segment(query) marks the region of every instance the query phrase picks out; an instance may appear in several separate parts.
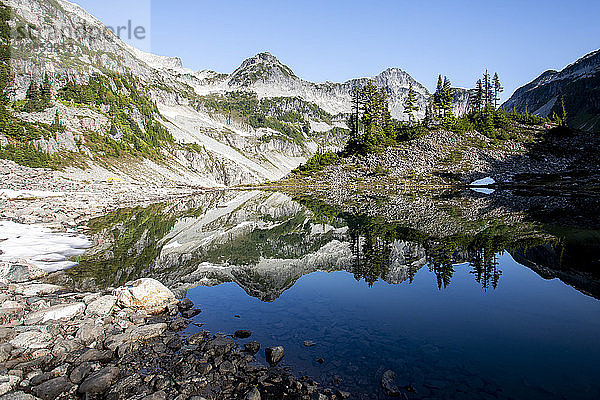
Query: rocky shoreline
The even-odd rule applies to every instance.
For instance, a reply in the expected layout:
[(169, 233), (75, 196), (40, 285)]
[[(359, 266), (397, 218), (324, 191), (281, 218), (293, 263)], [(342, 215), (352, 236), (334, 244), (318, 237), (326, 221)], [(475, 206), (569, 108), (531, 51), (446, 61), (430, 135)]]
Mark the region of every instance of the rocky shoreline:
[[(144, 278), (123, 287), (96, 293), (73, 292), (61, 286), (35, 281), (0, 285), (0, 400), (19, 399), (57, 400), (62, 399), (139, 399), (150, 400), (173, 399), (283, 399), (342, 399), (350, 397), (348, 393), (321, 390), (316, 382), (308, 378), (297, 379), (285, 369), (276, 366), (284, 356), (284, 349), (279, 347), (264, 349), (270, 366), (259, 365), (254, 357), (260, 349), (260, 343), (248, 340), (251, 331), (241, 331), (228, 335), (213, 335), (204, 330), (194, 334), (186, 333), (185, 328), (192, 323), (191, 318), (200, 313), (182, 291), (178, 297), (156, 280)], [(242, 349), (240, 338), (248, 339)]]
[[(176, 295), (154, 279), (142, 279), (120, 288), (111, 288), (98, 292), (82, 292), (53, 283), (53, 276), (33, 264), (20, 260), (0, 263), (0, 400), (53, 399), (143, 399), (147, 400), (222, 399), (238, 398), (253, 399), (346, 399), (350, 394), (320, 389), (317, 383), (308, 378), (297, 379), (288, 370), (277, 366), (284, 355), (284, 348), (268, 348), (263, 350), (272, 366), (259, 365), (254, 356), (261, 350), (258, 342), (245, 340), (245, 346), (241, 347), (240, 338), (251, 335), (250, 331), (224, 336), (202, 331), (191, 335), (185, 330), (199, 312), (185, 296), (185, 291), (176, 291)], [(112, 182), (76, 180), (57, 171), (24, 167), (3, 159), (0, 165), (0, 220), (48, 227), (60, 231), (85, 231), (85, 221), (116, 208), (145, 205), (192, 194), (198, 189), (191, 187), (154, 187), (116, 180)]]
[(171, 199), (191, 195), (199, 189), (191, 186), (177, 186), (167, 187), (142, 183), (122, 181), (120, 178), (102, 179), (91, 172), (89, 176), (78, 176), (74, 173), (25, 167), (8, 160), (0, 160), (0, 219), (6, 219), (25, 224), (43, 224), (60, 229), (75, 228), (93, 217), (103, 215), (117, 208), (132, 206), (146, 205)]

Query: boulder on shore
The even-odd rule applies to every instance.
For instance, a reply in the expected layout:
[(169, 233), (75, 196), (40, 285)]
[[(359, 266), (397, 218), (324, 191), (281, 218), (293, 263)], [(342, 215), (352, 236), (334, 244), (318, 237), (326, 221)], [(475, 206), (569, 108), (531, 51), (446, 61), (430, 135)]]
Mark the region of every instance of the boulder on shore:
[(151, 278), (143, 278), (137, 280), (126, 286), (115, 289), (113, 293), (117, 298), (117, 304), (122, 307), (143, 310), (149, 314), (155, 315), (164, 312), (167, 307), (172, 304), (176, 304), (178, 301), (170, 290), (158, 281)]
[(269, 347), (265, 349), (265, 353), (267, 361), (272, 365), (276, 365), (278, 363), (283, 359), (284, 355), (284, 348), (281, 346), (278, 346), (274, 347)]

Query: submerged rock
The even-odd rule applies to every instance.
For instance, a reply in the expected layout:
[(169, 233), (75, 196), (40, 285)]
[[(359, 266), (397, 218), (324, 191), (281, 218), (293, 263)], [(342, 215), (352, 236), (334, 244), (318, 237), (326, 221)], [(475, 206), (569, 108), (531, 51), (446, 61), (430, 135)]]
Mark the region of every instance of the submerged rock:
[(381, 378), (381, 385), (384, 390), (388, 396), (396, 397), (401, 395), (400, 389), (396, 386), (395, 381), (396, 376), (395, 372), (390, 370), (386, 370), (383, 374)]
[(252, 332), (248, 330), (237, 330), (234, 334), (234, 336), (238, 338), (243, 339), (247, 338), (251, 336)]

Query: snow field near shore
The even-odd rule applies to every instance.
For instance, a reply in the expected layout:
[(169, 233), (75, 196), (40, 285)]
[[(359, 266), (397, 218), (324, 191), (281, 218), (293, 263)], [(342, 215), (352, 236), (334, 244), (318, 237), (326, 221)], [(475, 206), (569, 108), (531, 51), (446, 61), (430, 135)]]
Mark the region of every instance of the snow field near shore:
[(85, 250), (91, 246), (91, 242), (82, 234), (55, 232), (45, 226), (20, 224), (10, 221), (0, 221), (0, 261), (7, 262), (28, 262), (48, 272), (52, 272), (70, 268), (76, 265), (70, 258), (83, 254)]

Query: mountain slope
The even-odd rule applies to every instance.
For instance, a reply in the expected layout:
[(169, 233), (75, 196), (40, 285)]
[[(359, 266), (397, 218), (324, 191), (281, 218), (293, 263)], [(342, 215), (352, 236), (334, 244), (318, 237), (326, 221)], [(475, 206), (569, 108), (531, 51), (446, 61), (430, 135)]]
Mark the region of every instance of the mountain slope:
[[(127, 180), (165, 184), (180, 183), (213, 186), (255, 183), (279, 179), (320, 149), (340, 149), (346, 140), (346, 114), (350, 112), (350, 92), (353, 87), (365, 85), (369, 80), (388, 91), (391, 115), (405, 121), (403, 103), (411, 84), (417, 93), (418, 117), (423, 117), (430, 93), (406, 72), (396, 68), (387, 69), (375, 77), (355, 79), (342, 83), (314, 83), (303, 80), (271, 54), (261, 53), (246, 60), (231, 74), (185, 69), (180, 59), (145, 53), (126, 44), (82, 8), (65, 0), (7, 0), (6, 4), (12, 8), (11, 65), (15, 78), (9, 90), (15, 116), (23, 127), (8, 135), (0, 135), (0, 143), (16, 144), (26, 151), (32, 145), (46, 153), (56, 154), (55, 159), (76, 160), (79, 167), (87, 165), (92, 177), (103, 179), (114, 176)], [(42, 85), (47, 74), (52, 88), (52, 100), (38, 109), (32, 109), (25, 100), (31, 84)], [(455, 93), (456, 110), (464, 109), (465, 96), (458, 88)], [(94, 34), (81, 34), (81, 25)], [(61, 124), (51, 128), (56, 116)], [(68, 170), (78, 176), (80, 172)]]
[(600, 131), (600, 49), (581, 58), (560, 71), (550, 70), (545, 72), (528, 84), (516, 90), (509, 100), (502, 107), (509, 111), (513, 109), (522, 113), (527, 111), (543, 117), (551, 116), (555, 113), (560, 116), (562, 112), (561, 100), (563, 98), (568, 115), (568, 122), (571, 127), (588, 131)]

